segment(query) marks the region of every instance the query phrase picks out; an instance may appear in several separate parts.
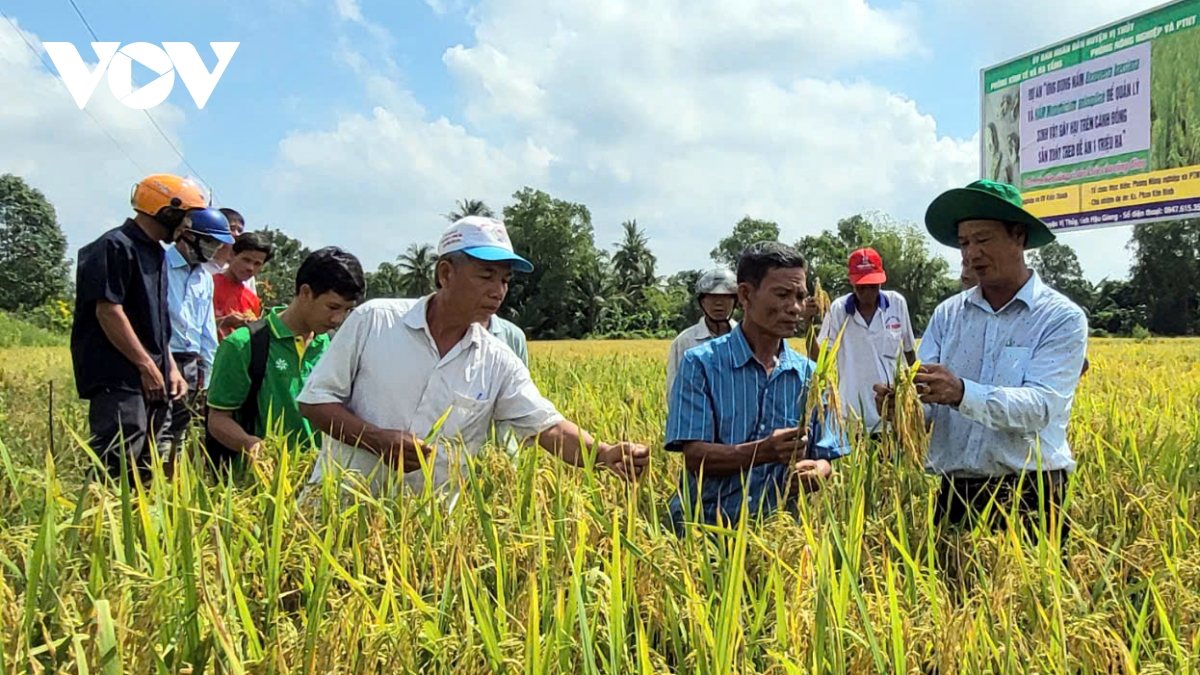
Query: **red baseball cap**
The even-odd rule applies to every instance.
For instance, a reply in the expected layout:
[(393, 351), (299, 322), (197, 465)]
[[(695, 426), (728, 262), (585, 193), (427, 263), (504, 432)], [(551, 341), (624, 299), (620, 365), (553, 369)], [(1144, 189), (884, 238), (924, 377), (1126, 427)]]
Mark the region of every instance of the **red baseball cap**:
[(850, 282), (855, 285), (872, 285), (885, 283), (887, 278), (883, 268), (882, 260), (878, 253), (872, 248), (865, 248), (854, 251), (850, 256), (848, 264)]

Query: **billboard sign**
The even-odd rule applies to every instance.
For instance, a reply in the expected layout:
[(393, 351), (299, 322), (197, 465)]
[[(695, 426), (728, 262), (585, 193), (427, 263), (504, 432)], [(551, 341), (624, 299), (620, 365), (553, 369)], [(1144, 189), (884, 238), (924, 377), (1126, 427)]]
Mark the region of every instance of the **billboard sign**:
[(982, 71), (981, 177), (1009, 183), (1020, 189), (1027, 208), (1058, 232), (1200, 216), (1200, 0), (1180, 0)]

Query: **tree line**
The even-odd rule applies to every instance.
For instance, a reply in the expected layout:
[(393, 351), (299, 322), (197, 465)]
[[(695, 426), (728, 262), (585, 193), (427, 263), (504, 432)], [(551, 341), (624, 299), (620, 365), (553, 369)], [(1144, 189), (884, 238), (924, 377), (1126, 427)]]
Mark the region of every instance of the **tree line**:
[[(668, 275), (660, 274), (647, 232), (633, 219), (622, 223), (621, 237), (608, 248), (597, 243), (588, 207), (527, 187), (515, 193), (499, 215), (479, 199), (461, 199), (445, 217), (448, 223), (470, 214), (504, 219), (515, 249), (535, 265), (534, 273), (515, 275), (501, 314), (524, 329), (530, 339), (668, 338), (700, 319), (693, 295), (695, 281), (703, 270), (716, 265), (735, 267), (738, 253), (752, 242), (781, 239), (777, 222), (744, 216), (710, 251), (710, 260), (697, 260), (695, 268)], [(1200, 335), (1200, 219), (1134, 226), (1130, 244), (1135, 260), (1129, 278), (1090, 283), (1084, 276), (1074, 250), (1059, 241), (1030, 253), (1029, 261), (1048, 284), (1067, 295), (1087, 311), (1094, 336), (1152, 333), (1166, 336)], [(922, 227), (873, 212), (845, 217), (829, 229), (793, 242), (809, 261), (811, 287), (819, 286), (833, 297), (850, 291), (845, 264), (851, 250), (870, 245), (884, 258), (890, 288), (906, 295), (916, 329), (922, 329), (936, 305), (959, 289), (958, 268), (933, 251)], [(0, 175), (0, 310), (22, 314), (37, 323), (63, 328), (63, 307), (73, 291), (66, 238), (47, 199), (18, 176)], [(434, 290), (435, 247), (421, 242), (367, 274), (368, 297), (418, 297)], [(276, 255), (257, 280), (265, 306), (287, 303), (291, 298), (295, 274), (310, 249), (280, 228), (269, 226), (260, 229), (275, 243)]]

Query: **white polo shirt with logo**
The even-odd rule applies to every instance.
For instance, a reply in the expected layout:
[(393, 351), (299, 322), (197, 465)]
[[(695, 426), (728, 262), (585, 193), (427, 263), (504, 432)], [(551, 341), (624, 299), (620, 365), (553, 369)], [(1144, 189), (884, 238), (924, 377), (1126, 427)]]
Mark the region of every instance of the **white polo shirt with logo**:
[(818, 342), (835, 341), (844, 324), (845, 328), (837, 358), (840, 397), (842, 401), (843, 415), (862, 420), (869, 433), (881, 430), (881, 420), (875, 405), (873, 385), (891, 383), (895, 375), (897, 355), (915, 350), (915, 341), (905, 297), (894, 291), (881, 290), (876, 312), (869, 325), (858, 311), (856, 297), (851, 293), (834, 301), (824, 319), (818, 338)]
[[(419, 299), (382, 299), (369, 301), (354, 310), (337, 333), (309, 377), (297, 401), (309, 405), (341, 403), (366, 422), (382, 429), (407, 431), (427, 440), (442, 416), (432, 474), (433, 489), (458, 494), (457, 474), (466, 477), (465, 459), (476, 454), (488, 439), (493, 421), (506, 423), (522, 439), (542, 433), (564, 420), (552, 403), (542, 397), (522, 362), (511, 349), (479, 324), (472, 324), (461, 341), (442, 357), (425, 321), (429, 297)], [(320, 483), (324, 474), (338, 467), (367, 476), (373, 494), (381, 494), (395, 476), (391, 468), (372, 452), (342, 443), (327, 435), (309, 482)], [(403, 486), (420, 493), (427, 483), (421, 469), (402, 475)]]

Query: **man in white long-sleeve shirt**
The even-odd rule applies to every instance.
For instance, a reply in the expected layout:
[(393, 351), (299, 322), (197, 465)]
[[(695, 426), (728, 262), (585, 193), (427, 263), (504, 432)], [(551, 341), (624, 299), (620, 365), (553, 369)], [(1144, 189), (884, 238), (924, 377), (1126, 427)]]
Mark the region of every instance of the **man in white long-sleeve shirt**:
[[(1047, 514), (1049, 528), (1063, 526), (1057, 516), (1065, 488), (1066, 476), (1076, 465), (1067, 440), (1067, 426), (1086, 351), (1087, 325), (1082, 309), (1049, 287), (1025, 264), (1024, 251), (1050, 243), (1055, 237), (1045, 224), (1022, 208), (1020, 194), (1011, 186), (984, 180), (943, 194), (932, 203), (926, 214), (927, 229), (938, 242), (959, 248), (979, 284), (937, 306), (916, 353), (922, 366), (915, 380), (933, 428), (926, 463), (928, 470), (943, 477), (934, 518), (939, 522), (972, 522), (994, 496), (993, 512), (1004, 517), (1015, 500), (1017, 511), (1036, 537), (1040, 510)], [(890, 392), (885, 385), (875, 387), (880, 400)]]

